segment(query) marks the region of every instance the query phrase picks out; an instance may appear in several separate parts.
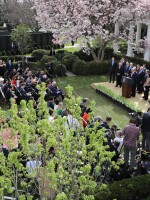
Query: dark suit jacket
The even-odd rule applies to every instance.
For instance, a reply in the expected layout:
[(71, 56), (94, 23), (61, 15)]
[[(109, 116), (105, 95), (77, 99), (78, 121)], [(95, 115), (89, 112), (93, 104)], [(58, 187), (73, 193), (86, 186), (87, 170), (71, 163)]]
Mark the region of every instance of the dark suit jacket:
[(110, 68), (110, 72), (116, 72), (117, 64), (117, 62), (115, 60), (112, 66), (112, 59), (109, 64)]
[(11, 63), (7, 62), (6, 67), (6, 68), (8, 71), (12, 71), (13, 69), (13, 63), (9, 64)]
[(138, 74), (135, 72), (131, 75), (132, 80), (133, 78), (134, 83), (138, 82), (137, 81)]
[(143, 132), (150, 131), (150, 112), (146, 112), (148, 113), (144, 113), (142, 120), (142, 130)]
[(116, 69), (116, 74), (122, 76), (124, 73), (124, 69), (122, 65), (119, 69), (119, 66), (118, 65)]

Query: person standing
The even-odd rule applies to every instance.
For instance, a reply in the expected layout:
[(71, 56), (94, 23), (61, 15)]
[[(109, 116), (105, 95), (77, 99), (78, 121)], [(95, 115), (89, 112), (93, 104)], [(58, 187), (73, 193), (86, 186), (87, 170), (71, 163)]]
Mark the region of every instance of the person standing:
[(144, 85), (143, 91), (144, 89), (144, 95), (143, 99), (147, 101), (148, 99), (149, 94), (150, 82), (150, 72), (149, 71), (145, 72), (147, 73), (147, 77), (146, 75)]
[(110, 64), (110, 78), (109, 82), (111, 83), (111, 79), (112, 80), (114, 84), (116, 72), (117, 64), (114, 57), (112, 57)]
[(0, 62), (0, 76), (3, 77), (4, 75), (4, 68), (6, 65), (1, 59)]
[(120, 88), (122, 86), (122, 82), (120, 81), (122, 81), (122, 77), (124, 73), (124, 67), (123, 67), (121, 62), (119, 62), (119, 64), (116, 70), (116, 86), (114, 87), (118, 87), (119, 84)]
[(6, 64), (7, 76), (10, 78), (12, 78), (13, 72), (13, 68), (14, 68), (13, 64), (11, 60), (9, 60)]
[[(125, 164), (126, 166), (130, 166), (130, 168), (132, 169), (134, 167), (135, 163), (135, 159), (137, 147), (137, 143), (139, 138), (140, 131), (139, 127), (136, 126), (136, 120), (135, 118), (131, 118), (129, 122), (129, 125), (126, 125), (123, 130), (122, 133), (124, 136), (123, 145), (124, 143), (124, 158)], [(129, 164), (129, 153), (130, 155), (130, 165)]]
[(50, 51), (50, 56), (55, 56), (55, 51), (53, 47), (52, 47)]
[(143, 90), (144, 81), (145, 73), (143, 69), (143, 65), (142, 67), (141, 65), (138, 73), (137, 82), (137, 90), (139, 94), (142, 94)]
[(137, 83), (137, 79), (138, 75), (136, 71), (136, 67), (133, 67), (131, 70), (131, 79), (133, 80), (132, 91), (131, 96), (134, 97), (136, 96), (136, 91)]
[(142, 149), (147, 151), (150, 152), (150, 106), (147, 111), (147, 113), (146, 111), (143, 115), (142, 121), (142, 125), (141, 130), (142, 128)]

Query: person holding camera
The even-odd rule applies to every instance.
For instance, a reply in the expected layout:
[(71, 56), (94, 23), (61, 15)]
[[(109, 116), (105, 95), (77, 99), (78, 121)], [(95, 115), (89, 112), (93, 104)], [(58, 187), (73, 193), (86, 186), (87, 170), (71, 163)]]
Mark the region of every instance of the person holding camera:
[[(135, 165), (135, 159), (137, 147), (137, 143), (139, 139), (140, 130), (139, 127), (136, 126), (137, 121), (136, 120), (136, 119), (132, 117), (129, 122), (129, 125), (126, 125), (123, 130), (122, 133), (122, 134), (124, 137), (123, 143), (124, 145), (124, 157), (125, 165), (130, 167), (130, 169), (134, 169), (133, 168)], [(130, 165), (129, 162), (129, 153), (130, 155)]]

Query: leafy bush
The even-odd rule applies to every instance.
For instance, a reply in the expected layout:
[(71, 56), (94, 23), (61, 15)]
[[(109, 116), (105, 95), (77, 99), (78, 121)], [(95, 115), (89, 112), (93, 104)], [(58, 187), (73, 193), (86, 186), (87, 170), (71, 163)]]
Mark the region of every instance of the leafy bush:
[(147, 198), (150, 194), (150, 176), (149, 174), (147, 175), (139, 176), (128, 179), (125, 179), (121, 181), (115, 182), (109, 185), (102, 190), (103, 189), (100, 189), (95, 198), (95, 200), (110, 200), (114, 199), (121, 200), (125, 200), (142, 199)]
[(65, 65), (63, 65), (60, 61), (56, 60), (52, 60), (53, 65), (54, 69), (54, 74), (57, 75), (65, 75), (66, 71), (66, 69)]
[(110, 59), (113, 55), (113, 51), (114, 53), (113, 48), (107, 47), (106, 47), (104, 55), (104, 59)]
[(6, 51), (2, 51), (2, 56), (6, 56), (7, 55)]
[(15, 61), (21, 61), (22, 60), (22, 56), (20, 55), (16, 55), (15, 57)]
[(88, 65), (88, 61), (87, 64), (84, 60), (78, 59), (77, 59), (73, 65), (72, 72), (73, 70), (73, 73), (81, 75), (87, 75), (88, 73), (88, 69), (87, 71)]
[(48, 50), (40, 49), (36, 49), (38, 50), (35, 50), (32, 52), (32, 56), (35, 57), (36, 61), (40, 61), (42, 59), (43, 55), (49, 55), (49, 51)]
[(14, 56), (9, 56), (9, 58), (12, 62), (16, 59), (15, 58)]
[(44, 63), (47, 63), (50, 59), (50, 61), (55, 60), (57, 60), (57, 58), (53, 56), (44, 55), (40, 61), (41, 64), (44, 65), (46, 64)]
[(73, 73), (83, 75), (89, 75), (102, 74), (108, 72), (108, 67), (109, 67), (107, 62), (95, 61), (94, 60), (89, 62), (85, 62), (84, 60), (77, 59), (79, 60), (76, 60), (73, 66)]
[(127, 52), (128, 44), (128, 43), (124, 41), (120, 41), (122, 42), (119, 42), (119, 51), (123, 52)]
[(80, 59), (88, 62), (93, 60), (93, 58), (91, 54), (89, 55), (85, 53), (81, 50), (77, 52), (74, 52), (74, 55), (78, 56)]
[(28, 62), (28, 64), (29, 68), (33, 71), (42, 70), (46, 67), (42, 66), (40, 62)]
[(70, 54), (66, 54), (62, 59), (62, 63), (65, 65), (68, 70), (72, 70), (73, 66), (73, 65), (78, 58), (79, 57), (71, 53)]
[(2, 56), (0, 57), (2, 61), (3, 60), (5, 62), (7, 62), (9, 58), (8, 56)]
[(55, 55), (56, 59), (57, 58), (60, 62), (64, 56), (68, 54), (72, 54), (71, 53), (66, 51), (67, 50), (58, 50)]

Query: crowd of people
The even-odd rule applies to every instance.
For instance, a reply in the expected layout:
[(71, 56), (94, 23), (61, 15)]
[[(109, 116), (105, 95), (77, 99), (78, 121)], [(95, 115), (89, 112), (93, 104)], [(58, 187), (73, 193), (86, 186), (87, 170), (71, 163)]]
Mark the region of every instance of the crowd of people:
[[(24, 67), (19, 62), (14, 66), (10, 59), (6, 64), (0, 59), (0, 70), (1, 76), (0, 81), (1, 95), (6, 101), (10, 107), (12, 97), (19, 106), (21, 100), (25, 100), (28, 101), (32, 99), (35, 104), (35, 109), (38, 105), (39, 93), (38, 85), (45, 81), (46, 88), (45, 95), (45, 100), (47, 103), (47, 107), (49, 110), (49, 117), (48, 119), (49, 123), (53, 123), (58, 116), (65, 117), (66, 121), (65, 127), (69, 133), (71, 127), (75, 133), (82, 126), (83, 132), (86, 127), (91, 128), (98, 122), (97, 130), (101, 129), (105, 129), (105, 136), (108, 140), (103, 143), (109, 146), (108, 151), (115, 152), (115, 154), (111, 160), (117, 162), (118, 159), (124, 159), (125, 163), (125, 168), (132, 170), (136, 167), (136, 155), (138, 147), (136, 145), (140, 143), (139, 138), (140, 133), (140, 129), (137, 125), (137, 120), (132, 117), (129, 122), (129, 125), (126, 125), (122, 130), (118, 130), (117, 126), (115, 125), (110, 126), (111, 121), (111, 117), (107, 116), (105, 120), (101, 116), (96, 116), (92, 119), (90, 119), (90, 112), (93, 112), (87, 105), (87, 99), (84, 98), (80, 105), (81, 111), (81, 116), (80, 121), (73, 116), (70, 110), (65, 107), (63, 100), (65, 95), (62, 89), (59, 89), (56, 85), (56, 81), (52, 80), (53, 78), (52, 67), (50, 61), (45, 67), (45, 71), (38, 71), (34, 73), (30, 70), (28, 66)], [(144, 87), (148, 87), (147, 92), (149, 89), (150, 85), (145, 85), (149, 79), (149, 73), (144, 66), (137, 65), (135, 68), (132, 63), (124, 62), (126, 61), (122, 58), (118, 65), (113, 57), (110, 66), (110, 82), (115, 80), (116, 75), (116, 87), (121, 86), (121, 79), (123, 75), (130, 77), (135, 80), (136, 86), (139, 93), (142, 93)], [(142, 147), (141, 147), (143, 151), (150, 152), (150, 107), (147, 112), (143, 114), (141, 130), (142, 128)], [(4, 129), (1, 135), (3, 141), (2, 148), (5, 157), (7, 158), (9, 154), (9, 146), (7, 142), (11, 136), (10, 129)], [(36, 167), (35, 160), (31, 159), (30, 161), (26, 163), (27, 167), (29, 166), (29, 162), (33, 164), (32, 168)], [(17, 139), (14, 135), (13, 141), (14, 143), (14, 149), (18, 148)], [(88, 136), (86, 139), (86, 144), (90, 143)], [(133, 92), (132, 90), (132, 95), (135, 96), (135, 87)], [(144, 99), (147, 100), (149, 96), (144, 96)], [(52, 149), (53, 154), (55, 154), (55, 148)], [(5, 72), (6, 76), (4, 79), (3, 77)], [(141, 167), (145, 168), (144, 163)], [(146, 169), (144, 173), (148, 173)], [(43, 162), (39, 161), (40, 165)], [(144, 95), (148, 95), (146, 92)], [(122, 149), (124, 149), (124, 153), (123, 153)], [(29, 168), (28, 171), (32, 171)]]
[(150, 84), (150, 71), (146, 69), (146, 65), (145, 64), (141, 66), (140, 64), (137, 64), (137, 66), (134, 66), (132, 62), (125, 61), (124, 57), (123, 59), (122, 57), (118, 64), (114, 57), (113, 56), (109, 64), (110, 68), (110, 75), (109, 80), (110, 84), (112, 82), (114, 83), (116, 79), (116, 83), (115, 87), (122, 87), (122, 78), (123, 76), (128, 77), (132, 79), (132, 89), (131, 96), (134, 97), (135, 97), (137, 92), (140, 94), (144, 94), (142, 98), (146, 101), (148, 100)]

